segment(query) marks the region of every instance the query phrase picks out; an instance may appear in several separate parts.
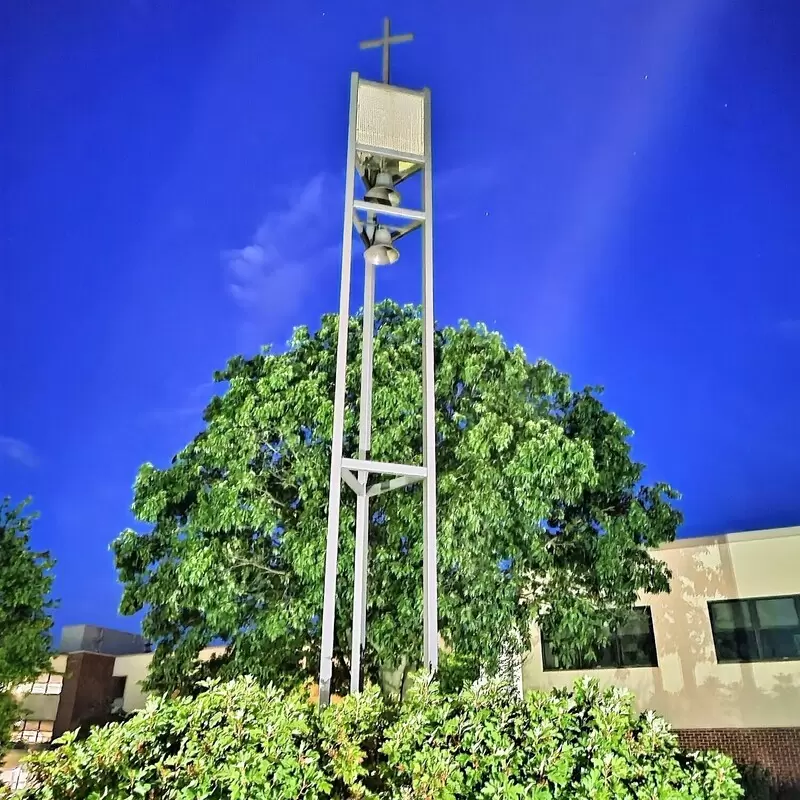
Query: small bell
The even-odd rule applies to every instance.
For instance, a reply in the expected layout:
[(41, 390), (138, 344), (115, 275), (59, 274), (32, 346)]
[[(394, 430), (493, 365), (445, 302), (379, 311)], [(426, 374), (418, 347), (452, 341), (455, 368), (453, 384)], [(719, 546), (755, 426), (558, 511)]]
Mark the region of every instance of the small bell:
[(388, 206), (399, 206), (401, 198), (400, 193), (395, 190), (393, 180), (391, 174), (385, 172), (381, 172), (376, 176), (375, 185), (367, 191), (364, 197), (366, 201), (372, 202)]
[(399, 258), (399, 251), (393, 246), (391, 232), (386, 228), (382, 226), (378, 226), (375, 230), (372, 240), (372, 245), (365, 250), (365, 259), (376, 266), (381, 266), (394, 264)]

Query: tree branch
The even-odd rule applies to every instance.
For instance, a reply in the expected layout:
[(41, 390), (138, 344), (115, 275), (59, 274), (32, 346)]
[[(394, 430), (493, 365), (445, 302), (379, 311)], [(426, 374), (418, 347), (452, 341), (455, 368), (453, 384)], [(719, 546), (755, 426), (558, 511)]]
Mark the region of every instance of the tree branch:
[(288, 570), (280, 570), (250, 559), (243, 558), (230, 553), (230, 556), (233, 566), (249, 566), (267, 573), (277, 575), (288, 575)]

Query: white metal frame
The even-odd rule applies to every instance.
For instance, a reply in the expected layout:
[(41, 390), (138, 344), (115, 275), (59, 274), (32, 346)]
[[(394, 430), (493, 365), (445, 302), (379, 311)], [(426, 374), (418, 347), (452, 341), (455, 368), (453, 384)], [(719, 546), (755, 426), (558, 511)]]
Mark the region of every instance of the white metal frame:
[[(438, 626), (436, 512), (436, 445), (434, 389), (433, 239), (432, 234), (432, 183), (430, 90), (422, 90), (424, 106), (424, 157), (356, 143), (357, 107), (359, 76), (354, 72), (351, 77), (350, 108), (337, 349), (337, 357), (326, 552), (319, 695), (320, 705), (330, 703), (333, 654), (340, 517), (341, 489), (343, 481), (356, 495), (355, 559), (350, 692), (360, 692), (361, 658), (366, 636), (366, 618), (370, 507), (370, 498), (421, 481), (423, 485), (423, 661), (427, 670), (434, 673), (438, 666)], [(422, 333), (423, 439), (422, 466), (377, 462), (369, 459), (372, 415), (373, 342), (376, 267), (365, 260), (365, 270), (358, 458), (344, 458), (343, 453), (345, 391), (353, 232), (363, 235), (364, 224), (356, 212), (364, 213), (370, 225), (387, 216), (410, 221), (405, 227), (393, 228), (393, 241), (421, 226), (423, 236), (422, 271)], [(422, 210), (385, 206), (355, 198), (355, 180), (359, 157), (381, 157), (415, 164), (413, 171), (422, 171)], [(369, 484), (373, 475), (388, 475), (393, 477)], [(384, 78), (388, 84), (388, 71), (385, 67)]]

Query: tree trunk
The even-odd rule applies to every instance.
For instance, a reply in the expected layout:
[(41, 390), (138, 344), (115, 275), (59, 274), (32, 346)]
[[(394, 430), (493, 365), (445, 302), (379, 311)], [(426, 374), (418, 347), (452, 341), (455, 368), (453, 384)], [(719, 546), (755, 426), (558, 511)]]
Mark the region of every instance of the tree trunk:
[(408, 670), (408, 665), (407, 658), (403, 656), (399, 665), (380, 664), (380, 679), (381, 691), (386, 698), (391, 697), (395, 699), (402, 699), (405, 681)]

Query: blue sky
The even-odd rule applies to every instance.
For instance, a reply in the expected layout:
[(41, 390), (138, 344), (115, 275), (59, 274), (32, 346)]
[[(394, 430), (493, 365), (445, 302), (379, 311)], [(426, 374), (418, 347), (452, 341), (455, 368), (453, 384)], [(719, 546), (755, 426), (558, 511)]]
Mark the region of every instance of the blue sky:
[[(42, 515), (34, 539), (58, 558), (55, 594), (62, 599), (56, 622), (115, 624), (119, 592), (107, 544), (130, 522), (131, 485), (139, 463), (163, 464), (199, 430), (211, 374), (231, 355), (285, 342), (294, 326), (336, 309), (350, 70), (379, 79), (379, 52), (358, 50), (358, 40), (378, 36), (385, 13), (397, 32), (414, 31), (416, 41), (393, 49), (393, 81), (432, 89), (434, 118), (436, 313), (440, 321), (482, 320), (535, 357), (546, 357), (581, 383), (604, 384), (607, 403), (635, 429), (634, 456), (648, 464), (648, 480), (667, 480), (683, 492), (684, 536), (800, 523), (800, 293), (800, 172), (797, 40), (800, 6), (795, 1), (697, 0), (511, 0), (495, 4), (410, 0), (406, 3), (101, 0), (60, 3), (5, 3), (0, 14), (0, 61), (3, 115), (0, 124), (0, 281), (4, 321), (0, 345), (0, 494), (30, 495)], [(398, 267), (383, 273), (378, 295), (416, 301), (417, 256), (405, 252)]]

